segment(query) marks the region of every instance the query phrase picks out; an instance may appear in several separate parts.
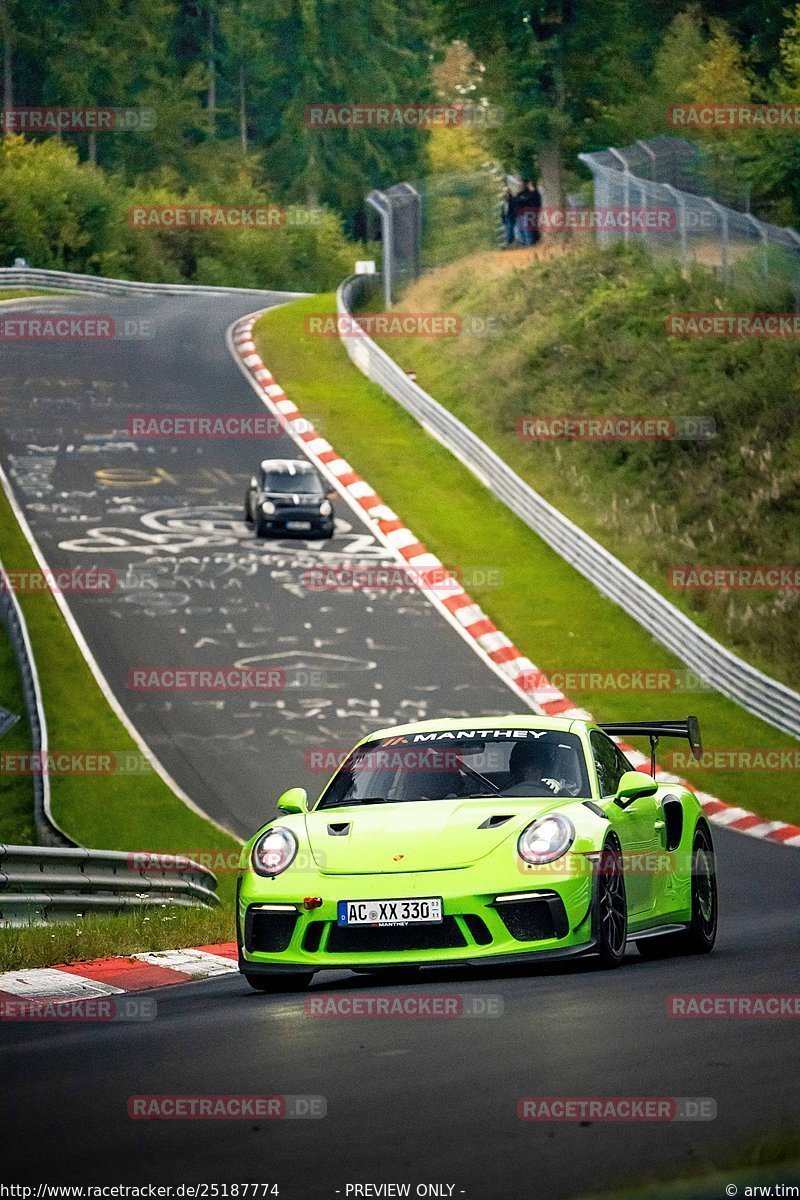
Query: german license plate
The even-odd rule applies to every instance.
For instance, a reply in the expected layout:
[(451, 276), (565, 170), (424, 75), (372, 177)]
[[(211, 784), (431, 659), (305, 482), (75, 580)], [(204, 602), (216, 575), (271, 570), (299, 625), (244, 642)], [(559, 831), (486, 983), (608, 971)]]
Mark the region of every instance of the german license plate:
[(287, 530), (301, 531), (310, 530), (311, 528), (311, 521), (287, 521), (286, 526)]
[(398, 926), (442, 923), (442, 898), (429, 897), (427, 898), (396, 899), (363, 901), (355, 900), (342, 900), (338, 902), (337, 922), (339, 926), (379, 925), (390, 926)]

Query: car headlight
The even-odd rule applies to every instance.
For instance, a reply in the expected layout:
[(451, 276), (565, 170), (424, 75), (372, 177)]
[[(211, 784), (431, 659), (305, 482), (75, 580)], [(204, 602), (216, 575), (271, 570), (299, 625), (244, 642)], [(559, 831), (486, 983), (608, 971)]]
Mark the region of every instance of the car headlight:
[(274, 827), (258, 838), (252, 849), (251, 860), (253, 870), (261, 876), (272, 877), (282, 873), (291, 863), (297, 854), (298, 846), (296, 837), (290, 830), (283, 827)]
[(321, 502), (319, 511), (322, 516), (327, 517), (331, 515), (332, 511), (332, 507), (330, 502), (326, 499)]
[(276, 510), (276, 507), (274, 503), (268, 500), (262, 503), (261, 507), (264, 514), (269, 515), (273, 514)]
[(532, 864), (550, 863), (563, 856), (569, 849), (575, 839), (575, 831), (572, 822), (561, 814), (554, 814), (537, 819), (523, 831), (519, 838), (517, 848), (519, 856), (526, 862)]

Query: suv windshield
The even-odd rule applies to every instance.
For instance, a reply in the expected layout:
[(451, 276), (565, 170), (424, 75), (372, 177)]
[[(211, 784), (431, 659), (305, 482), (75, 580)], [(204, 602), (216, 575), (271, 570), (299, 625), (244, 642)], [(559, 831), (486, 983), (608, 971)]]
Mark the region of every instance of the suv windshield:
[(323, 794), (317, 807), (322, 809), (351, 805), (406, 802), (460, 798), (565, 796), (590, 799), (591, 792), (583, 747), (577, 735), (551, 730), (472, 730), (392, 737), (363, 745), (348, 756)]
[(325, 487), (320, 477), (313, 471), (272, 471), (263, 473), (262, 485), (263, 491), (284, 494), (299, 494), (319, 496), (325, 496)]

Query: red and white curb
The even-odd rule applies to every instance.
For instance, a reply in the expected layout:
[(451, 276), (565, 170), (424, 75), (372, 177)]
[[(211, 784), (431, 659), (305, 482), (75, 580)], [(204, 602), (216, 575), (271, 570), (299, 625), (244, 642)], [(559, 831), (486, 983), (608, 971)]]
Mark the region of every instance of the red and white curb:
[[(591, 714), (578, 707), (533, 664), (490, 619), (453, 576), (449, 576), (443, 563), (425, 547), (371, 487), (296, 408), (261, 360), (253, 339), (253, 326), (262, 313), (254, 313), (240, 320), (233, 328), (230, 344), (246, 376), (266, 407), (279, 419), (288, 434), (331, 481), (351, 506), (361, 512), (375, 536), (401, 561), (413, 569), (412, 577), (426, 597), (449, 619), (485, 660), (531, 708), (542, 714), (570, 719), (592, 719)], [(762, 839), (800, 847), (800, 826), (766, 819), (739, 807), (731, 806), (670, 773), (657, 770), (657, 780), (686, 787), (695, 793), (710, 822)], [(648, 757), (620, 740), (624, 751), (635, 767), (649, 763)]]
[(235, 943), (220, 943), (190, 949), (140, 953), (127, 957), (108, 958), (57, 966), (0, 973), (0, 1021), (2, 1021), (4, 1002), (43, 998), (56, 1002), (85, 1000), (161, 987), (238, 972), (237, 948)]

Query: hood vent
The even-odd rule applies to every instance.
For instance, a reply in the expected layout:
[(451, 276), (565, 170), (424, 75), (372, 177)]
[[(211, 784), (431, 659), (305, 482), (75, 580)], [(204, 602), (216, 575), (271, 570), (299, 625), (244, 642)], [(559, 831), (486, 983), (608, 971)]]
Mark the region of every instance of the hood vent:
[(329, 836), (347, 836), (350, 829), (350, 822), (343, 823), (329, 824), (327, 828)]
[(493, 815), (486, 819), (478, 828), (483, 829), (494, 829), (501, 826), (511, 819), (514, 814), (509, 814), (507, 815)]

